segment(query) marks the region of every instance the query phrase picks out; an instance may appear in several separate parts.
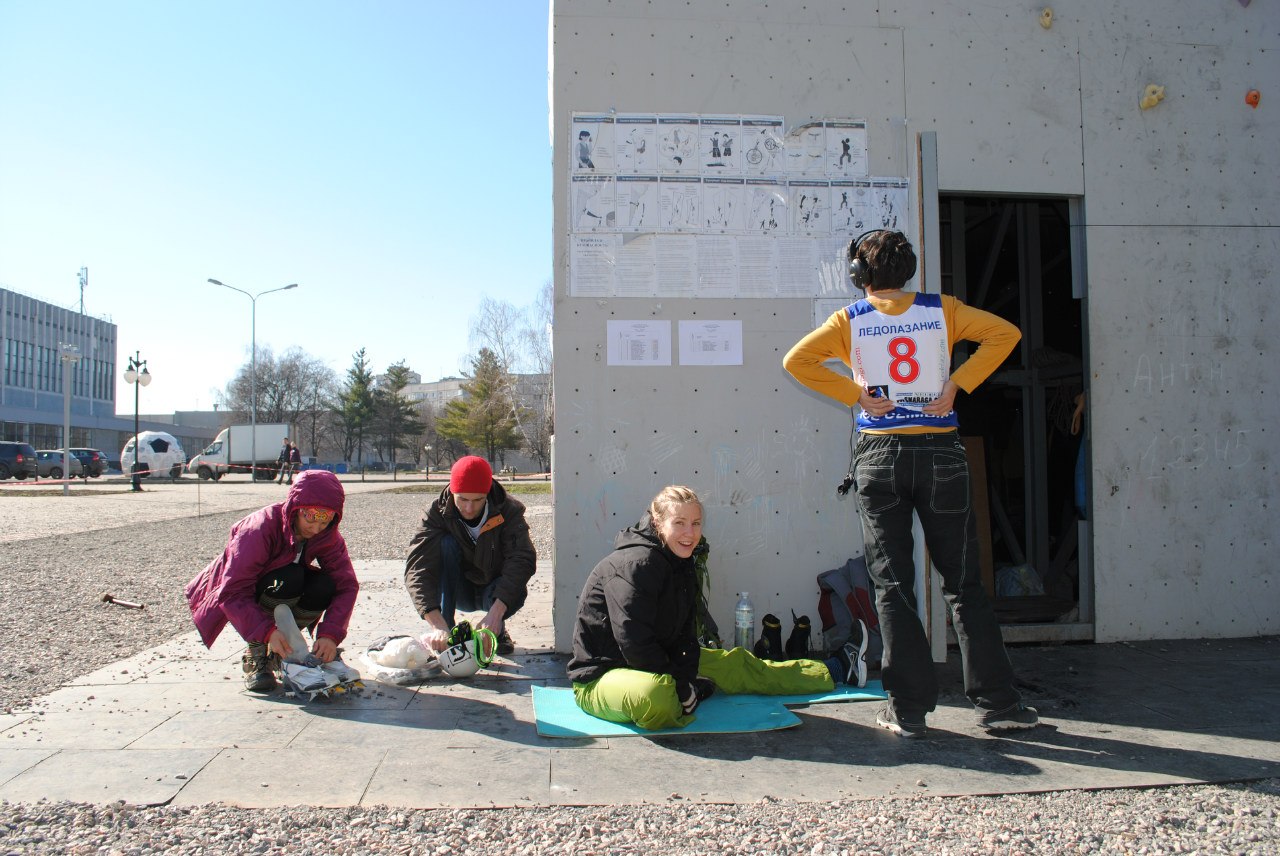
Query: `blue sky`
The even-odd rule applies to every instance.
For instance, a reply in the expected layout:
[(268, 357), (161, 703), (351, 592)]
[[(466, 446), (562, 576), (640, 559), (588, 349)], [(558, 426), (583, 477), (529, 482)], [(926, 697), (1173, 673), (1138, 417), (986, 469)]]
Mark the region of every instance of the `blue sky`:
[[(211, 277), (254, 293), (296, 282), (299, 288), (258, 299), (256, 342), (279, 353), (296, 345), (342, 374), (362, 346), (377, 373), (401, 358), (428, 381), (469, 368), (469, 327), (483, 295), (524, 308), (552, 274), (551, 154), (547, 124), (547, 1), (513, 0), (468, 4), (415, 0), (372, 2), (62, 2), (58, 0), (0, 0), (0, 285), (61, 305), (79, 306), (78, 270), (90, 269), (84, 309), (118, 324), (118, 361), (139, 350), (155, 379), (142, 393), (143, 413), (207, 408), (250, 353), (251, 302), (247, 297), (205, 282)], [(131, 396), (121, 396), (117, 409), (132, 414)]]

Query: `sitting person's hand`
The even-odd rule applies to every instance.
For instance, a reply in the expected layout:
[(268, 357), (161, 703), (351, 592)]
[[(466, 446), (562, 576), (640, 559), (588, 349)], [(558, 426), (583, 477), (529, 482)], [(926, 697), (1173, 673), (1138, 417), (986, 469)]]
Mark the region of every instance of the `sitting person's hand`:
[(312, 647), (312, 653), (324, 663), (332, 662), (337, 657), (337, 647), (335, 642), (328, 637), (321, 636), (316, 639)]
[(714, 693), (715, 685), (709, 678), (697, 677), (691, 682), (677, 682), (677, 694), (681, 704), (682, 712), (686, 715), (691, 715), (702, 701), (708, 698)]
[(267, 648), (269, 653), (277, 655), (282, 659), (287, 658), (292, 652), (292, 648), (287, 641), (283, 633), (277, 628), (272, 630), (267, 640)]
[(693, 683), (681, 681), (677, 683), (677, 695), (684, 715), (690, 715), (694, 713), (699, 703), (696, 688)]
[(501, 635), (504, 628), (504, 621), (502, 617), (496, 615), (491, 611), (480, 620), (476, 626), (476, 630), (488, 629), (496, 636)]
[(449, 632), (435, 627), (430, 627), (420, 636), (420, 640), (424, 646), (436, 652), (441, 652), (448, 648)]

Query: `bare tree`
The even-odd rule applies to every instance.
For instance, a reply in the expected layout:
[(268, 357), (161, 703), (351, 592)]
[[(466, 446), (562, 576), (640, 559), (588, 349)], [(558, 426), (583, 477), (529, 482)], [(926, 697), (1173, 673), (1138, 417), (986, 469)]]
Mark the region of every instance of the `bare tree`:
[(527, 448), (531, 456), (540, 463), (544, 471), (550, 471), (551, 438), (554, 433), (554, 418), (552, 336), (554, 309), (554, 293), (552, 280), (548, 279), (544, 283), (535, 302), (528, 312), (529, 324), (521, 331), (532, 374), (530, 381), (534, 384), (533, 399), (528, 404), (535, 414), (526, 430)]
[(550, 334), (554, 295), (551, 280), (546, 280), (534, 305), (521, 310), (509, 303), (484, 296), (472, 325), (471, 337), (479, 352), (487, 351), (494, 357), (500, 370), (497, 381), (502, 397), (511, 402), (511, 417), (515, 419), (526, 450), (545, 467), (549, 467), (550, 441), (552, 428), (551, 351)]
[[(290, 348), (278, 359), (270, 347), (261, 347), (257, 356), (256, 393), (256, 410), (258, 423), (285, 423), (294, 426), (305, 434), (310, 442), (311, 454), (318, 454), (318, 448), (327, 439), (329, 402), (337, 392), (337, 376), (327, 365), (299, 348)], [(242, 366), (223, 392), (221, 402), (224, 409), (249, 414), (254, 404), (255, 385), (251, 380), (253, 363), (249, 362)]]
[(528, 322), (526, 313), (509, 303), (487, 297), (482, 297), (477, 314), (472, 323), (471, 336), (473, 344), (486, 348), (494, 355), (503, 372), (509, 374), (518, 373), (524, 369), (525, 357), (522, 346), (522, 332)]

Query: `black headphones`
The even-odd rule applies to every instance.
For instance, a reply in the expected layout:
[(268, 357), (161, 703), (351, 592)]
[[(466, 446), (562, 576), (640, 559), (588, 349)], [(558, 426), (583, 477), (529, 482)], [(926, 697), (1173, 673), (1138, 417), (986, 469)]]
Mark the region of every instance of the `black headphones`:
[(867, 284), (872, 281), (872, 268), (862, 259), (857, 257), (857, 253), (863, 240), (869, 236), (887, 230), (881, 229), (874, 229), (863, 233), (850, 241), (847, 247), (846, 253), (848, 261), (848, 272), (854, 286), (860, 290), (865, 290)]

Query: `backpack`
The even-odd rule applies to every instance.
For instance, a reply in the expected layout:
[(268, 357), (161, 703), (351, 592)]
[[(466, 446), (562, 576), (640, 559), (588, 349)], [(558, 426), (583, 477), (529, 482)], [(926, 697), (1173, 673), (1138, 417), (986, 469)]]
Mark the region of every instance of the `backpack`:
[(850, 558), (842, 567), (826, 571), (817, 576), (819, 591), (818, 612), (822, 622), (824, 644), (828, 650), (835, 650), (845, 643), (853, 633), (855, 619), (862, 619), (868, 631), (868, 643), (865, 658), (870, 664), (882, 660), (883, 646), (873, 598), (874, 589), (863, 556)]

